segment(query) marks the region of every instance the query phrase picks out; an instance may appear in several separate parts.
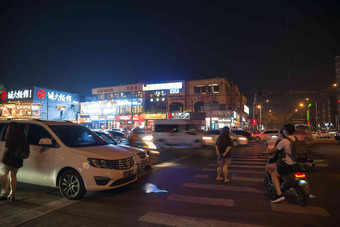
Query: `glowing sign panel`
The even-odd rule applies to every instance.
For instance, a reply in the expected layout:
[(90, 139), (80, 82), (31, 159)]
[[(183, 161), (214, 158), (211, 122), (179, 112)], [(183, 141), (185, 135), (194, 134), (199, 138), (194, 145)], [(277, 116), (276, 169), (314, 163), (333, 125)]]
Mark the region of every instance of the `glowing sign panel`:
[(245, 105), (244, 106), (244, 113), (249, 114), (249, 107)]
[(153, 84), (149, 84), (143, 85), (143, 91), (161, 90), (176, 89), (182, 89), (183, 87), (183, 83), (181, 82), (173, 82), (169, 83), (165, 83)]
[(9, 100), (20, 99), (27, 99), (32, 98), (32, 90), (19, 90), (15, 91), (9, 91), (7, 97)]

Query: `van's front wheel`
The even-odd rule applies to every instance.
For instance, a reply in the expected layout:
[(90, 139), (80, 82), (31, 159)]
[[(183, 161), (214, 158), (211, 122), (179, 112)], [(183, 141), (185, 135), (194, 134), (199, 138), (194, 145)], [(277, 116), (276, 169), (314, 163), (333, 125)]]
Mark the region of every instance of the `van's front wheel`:
[(67, 170), (69, 171), (64, 172), (60, 178), (59, 181), (59, 189), (62, 195), (66, 198), (72, 200), (77, 200), (82, 198), (86, 192), (85, 187), (83, 181), (81, 177), (76, 171), (72, 170)]

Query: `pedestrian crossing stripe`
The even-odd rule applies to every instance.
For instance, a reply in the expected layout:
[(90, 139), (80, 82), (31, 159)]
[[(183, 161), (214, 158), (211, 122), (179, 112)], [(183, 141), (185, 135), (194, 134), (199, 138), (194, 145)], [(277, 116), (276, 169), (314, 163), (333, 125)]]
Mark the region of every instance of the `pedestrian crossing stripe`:
[(252, 162), (244, 161), (246, 162), (242, 161), (236, 161), (232, 160), (231, 162), (231, 166), (233, 164), (252, 164), (250, 165), (257, 164), (265, 165), (268, 163), (266, 162)]
[[(253, 174), (261, 174), (263, 175), (265, 173), (264, 170), (260, 171), (250, 170), (241, 170), (233, 169), (229, 169), (228, 172), (234, 173), (238, 173)], [(217, 170), (216, 168), (212, 169), (213, 168), (203, 168), (202, 171), (205, 172), (216, 172)]]
[(163, 225), (174, 226), (178, 227), (181, 226), (193, 226), (197, 227), (216, 226), (222, 226), (253, 227), (259, 227), (262, 225), (256, 225), (243, 223), (229, 222), (217, 220), (206, 219), (194, 217), (185, 216), (155, 212), (150, 211), (140, 218), (139, 221), (144, 222)]
[[(265, 167), (266, 166), (252, 165), (236, 165), (230, 164), (232, 165), (228, 165), (228, 168), (257, 168), (264, 169)], [(215, 167), (217, 167), (217, 164), (208, 164), (208, 166)]]
[[(263, 176), (262, 178), (258, 178), (244, 177), (232, 176), (231, 179), (233, 181), (238, 181), (255, 182), (262, 182), (260, 183), (264, 182)], [(199, 175), (194, 175), (194, 178), (206, 179), (209, 178), (209, 175), (203, 175), (197, 174)]]
[(229, 199), (213, 198), (205, 197), (191, 196), (175, 194), (171, 194), (166, 200), (171, 201), (181, 202), (198, 204), (211, 205), (223, 206), (230, 207), (234, 207), (234, 200)]
[(232, 186), (228, 185), (223, 185), (209, 184), (191, 183), (186, 183), (181, 186), (183, 187), (195, 188), (204, 189), (223, 190), (227, 191), (246, 192), (261, 193), (265, 193), (265, 191), (261, 190), (251, 187)]

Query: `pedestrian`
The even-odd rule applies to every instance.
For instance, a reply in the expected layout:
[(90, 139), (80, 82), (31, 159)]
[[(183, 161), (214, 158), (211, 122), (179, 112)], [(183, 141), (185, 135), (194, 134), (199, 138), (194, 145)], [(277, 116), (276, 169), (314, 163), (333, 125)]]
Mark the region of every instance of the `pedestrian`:
[[(216, 180), (222, 180), (224, 179), (224, 182), (230, 182), (230, 179), (227, 178), (228, 170), (228, 166), (231, 162), (231, 149), (232, 143), (231, 139), (229, 135), (229, 127), (224, 127), (216, 141), (216, 145), (215, 145), (218, 161), (217, 175)], [(221, 177), (222, 172), (223, 172), (224, 178)]]
[[(21, 158), (15, 157), (15, 153), (18, 148), (23, 148), (29, 150), (29, 146), (26, 141), (26, 138), (21, 129), (18, 123), (12, 122), (8, 124), (5, 136), (5, 146), (1, 161), (4, 164), (3, 169), (3, 183), (2, 190), (4, 190), (4, 195), (0, 196), (0, 200), (6, 200), (15, 201), (15, 192), (17, 180), (16, 176), (18, 171), (23, 165), (23, 159)], [(8, 176), (10, 172), (10, 182)]]

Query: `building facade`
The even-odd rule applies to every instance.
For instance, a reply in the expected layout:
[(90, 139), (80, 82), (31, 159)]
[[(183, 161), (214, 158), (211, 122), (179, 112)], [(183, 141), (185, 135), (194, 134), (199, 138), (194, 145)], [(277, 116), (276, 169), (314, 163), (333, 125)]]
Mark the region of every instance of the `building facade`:
[(159, 119), (190, 119), (195, 121), (203, 129), (210, 129), (221, 128), (224, 126), (238, 127), (243, 127), (247, 125), (249, 107), (247, 112), (246, 99), (240, 92), (238, 87), (224, 78), (216, 78), (218, 79), (194, 80), (158, 83), (134, 84), (92, 89), (93, 99), (95, 101), (81, 103), (79, 122), (84, 124), (88, 124), (90, 128), (123, 128), (130, 129), (137, 126), (152, 129), (154, 120)]

